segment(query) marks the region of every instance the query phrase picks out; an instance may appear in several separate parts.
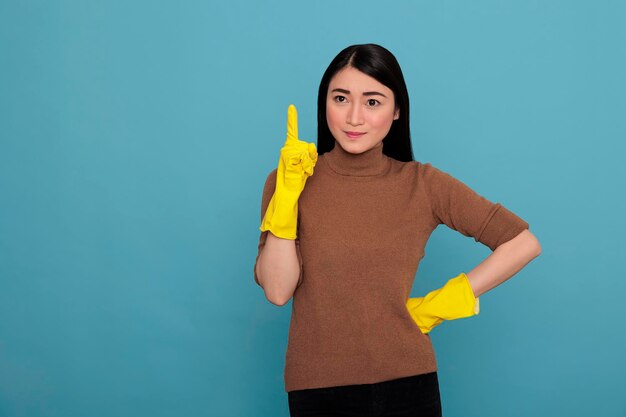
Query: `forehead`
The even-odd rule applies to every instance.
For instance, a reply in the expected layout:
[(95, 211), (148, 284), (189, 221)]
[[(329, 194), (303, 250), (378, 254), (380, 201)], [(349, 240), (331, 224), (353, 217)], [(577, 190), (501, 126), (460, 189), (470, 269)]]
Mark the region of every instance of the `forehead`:
[(349, 91), (353, 94), (358, 94), (367, 91), (377, 91), (386, 94), (393, 94), (391, 89), (390, 89), (372, 77), (352, 67), (346, 67), (335, 74), (329, 84), (329, 92), (336, 88), (341, 88)]

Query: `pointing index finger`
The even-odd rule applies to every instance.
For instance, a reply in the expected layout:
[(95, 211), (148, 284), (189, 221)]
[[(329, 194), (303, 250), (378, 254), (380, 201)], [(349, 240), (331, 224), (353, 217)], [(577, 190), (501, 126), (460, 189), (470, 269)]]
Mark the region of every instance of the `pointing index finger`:
[(297, 112), (294, 104), (290, 104), (288, 109), (287, 132), (287, 142), (294, 141), (299, 141), (298, 136)]

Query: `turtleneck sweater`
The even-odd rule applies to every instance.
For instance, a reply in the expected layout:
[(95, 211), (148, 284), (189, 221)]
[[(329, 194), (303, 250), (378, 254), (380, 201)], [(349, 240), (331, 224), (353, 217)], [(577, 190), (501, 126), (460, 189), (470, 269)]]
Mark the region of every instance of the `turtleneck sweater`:
[[(386, 156), (381, 145), (359, 154), (348, 153), (337, 142), (332, 150), (321, 154), (298, 200), (298, 229), (295, 244), (300, 267), (300, 275), (292, 300), (292, 308), (284, 373), (285, 391), (360, 384), (369, 384), (437, 371), (437, 363), (429, 334), (423, 334), (410, 315), (406, 305), (428, 239), (438, 225), (444, 224), (493, 250), (529, 227), (528, 223), (499, 203), (491, 202), (451, 175), (427, 163), (416, 161), (402, 162)], [(277, 169), (267, 175), (262, 197), (261, 212), (262, 219), (275, 189)], [(269, 232), (260, 233), (257, 261)], [(255, 282), (260, 285), (255, 272)]]

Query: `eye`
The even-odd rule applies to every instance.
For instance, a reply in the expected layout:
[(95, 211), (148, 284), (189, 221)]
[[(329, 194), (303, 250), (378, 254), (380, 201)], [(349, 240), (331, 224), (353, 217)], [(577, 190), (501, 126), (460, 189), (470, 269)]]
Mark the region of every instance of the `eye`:
[(338, 95), (339, 96), (335, 96), (334, 99), (337, 102), (341, 103), (345, 102), (346, 98), (344, 96)]
[(378, 100), (374, 99), (368, 99), (368, 105), (372, 106), (373, 107), (377, 106), (377, 105), (381, 103)]

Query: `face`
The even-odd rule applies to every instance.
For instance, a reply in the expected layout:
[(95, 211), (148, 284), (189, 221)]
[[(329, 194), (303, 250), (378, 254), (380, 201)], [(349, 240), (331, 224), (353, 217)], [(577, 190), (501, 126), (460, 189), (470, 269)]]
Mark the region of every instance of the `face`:
[(347, 152), (357, 154), (382, 145), (382, 141), (389, 131), (394, 120), (399, 119), (399, 110), (395, 109), (395, 99), (393, 91), (375, 79), (352, 67), (345, 67), (333, 76), (330, 82), (327, 94), (326, 105), (326, 116), (329, 129), (338, 144)]

